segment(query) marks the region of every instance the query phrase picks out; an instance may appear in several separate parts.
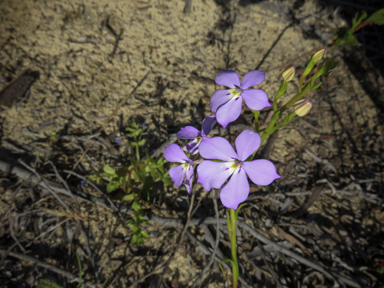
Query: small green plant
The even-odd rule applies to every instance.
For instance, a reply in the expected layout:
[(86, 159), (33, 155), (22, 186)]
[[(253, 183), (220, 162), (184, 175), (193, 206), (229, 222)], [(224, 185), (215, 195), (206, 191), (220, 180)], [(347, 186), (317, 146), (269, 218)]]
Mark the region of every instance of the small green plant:
[(56, 141), (59, 137), (59, 136), (56, 131), (57, 130), (53, 130), (49, 135), (50, 145), (52, 145), (52, 143)]
[(130, 238), (131, 245), (135, 244), (142, 245), (145, 239), (150, 236), (140, 228), (140, 225), (148, 222), (145, 219), (141, 204), (139, 202), (143, 196), (148, 200), (156, 193), (156, 187), (155, 183), (162, 182), (167, 185), (172, 185), (172, 182), (164, 168), (164, 164), (168, 162), (162, 156), (159, 160), (152, 159), (148, 153), (143, 161), (140, 157), (140, 148), (146, 143), (145, 139), (141, 139), (142, 133), (145, 129), (144, 125), (140, 125), (135, 122), (127, 124), (126, 130), (128, 138), (133, 138), (129, 145), (135, 150), (135, 157), (130, 155), (130, 166), (115, 169), (107, 165), (104, 166), (102, 170), (90, 176), (90, 180), (99, 184), (103, 183), (103, 178), (108, 178), (109, 182), (107, 186), (107, 192), (110, 193), (120, 188), (126, 193), (122, 200), (131, 202), (131, 206), (134, 211), (132, 215), (132, 220), (125, 224), (131, 227), (132, 231)]
[(356, 38), (353, 34), (364, 26), (372, 24), (383, 25), (384, 23), (384, 9), (380, 9), (373, 14), (367, 19), (367, 14), (364, 10), (359, 18), (358, 12), (355, 17), (352, 21), (352, 26), (350, 29), (342, 28), (335, 31), (333, 44), (338, 47), (346, 44), (353, 45), (358, 43)]

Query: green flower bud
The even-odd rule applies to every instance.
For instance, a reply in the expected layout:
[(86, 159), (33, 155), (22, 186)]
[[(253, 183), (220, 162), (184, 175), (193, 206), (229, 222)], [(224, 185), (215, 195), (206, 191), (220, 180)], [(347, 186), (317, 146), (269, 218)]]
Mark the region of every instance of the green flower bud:
[(313, 63), (316, 64), (321, 60), (325, 53), (325, 50), (327, 49), (324, 48), (319, 50), (313, 54), (312, 59)]
[(282, 76), (285, 82), (289, 82), (294, 79), (295, 74), (295, 70), (294, 66), (292, 66), (288, 68), (282, 73)]
[(294, 104), (293, 109), (294, 107), (294, 112), (297, 116), (302, 117), (308, 114), (312, 108), (313, 104), (312, 103), (309, 99), (301, 99)]

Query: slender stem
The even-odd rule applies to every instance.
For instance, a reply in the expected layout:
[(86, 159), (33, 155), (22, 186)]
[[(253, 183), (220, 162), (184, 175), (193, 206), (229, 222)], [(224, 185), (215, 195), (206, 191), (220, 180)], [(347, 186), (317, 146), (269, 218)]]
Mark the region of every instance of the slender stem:
[(295, 96), (280, 109), (280, 113), (284, 112), (287, 109), (296, 102), (301, 99), (304, 95), (310, 91), (311, 88), (312, 87), (308, 84), (306, 88)]
[(140, 162), (140, 155), (139, 151), (138, 140), (136, 136), (135, 139), (136, 144), (137, 142), (136, 147), (136, 158), (137, 162)]
[(302, 90), (302, 89), (304, 78), (302, 74), (299, 80), (299, 92), (303, 91)]
[(257, 133), (260, 133), (259, 124), (259, 119), (260, 111), (253, 111), (253, 112), (255, 119), (255, 129)]
[(232, 209), (230, 209), (230, 223), (231, 223), (230, 227), (228, 227), (229, 231), (231, 243), (231, 247), (232, 263), (233, 284), (232, 288), (237, 288), (238, 286), (239, 269), (238, 265), (237, 254), (237, 246), (236, 229), (237, 221), (236, 214), (236, 210)]

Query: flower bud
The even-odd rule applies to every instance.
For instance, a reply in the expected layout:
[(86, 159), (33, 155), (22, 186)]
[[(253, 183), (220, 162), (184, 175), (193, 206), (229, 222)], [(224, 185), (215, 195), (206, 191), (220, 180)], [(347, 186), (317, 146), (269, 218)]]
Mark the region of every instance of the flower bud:
[(285, 82), (289, 82), (294, 79), (295, 74), (295, 70), (294, 66), (292, 66), (288, 68), (282, 73), (282, 76)]
[(308, 114), (312, 108), (313, 104), (312, 103), (309, 99), (301, 99), (294, 104), (294, 112), (297, 116), (302, 117)]
[(313, 63), (316, 64), (320, 61), (325, 53), (325, 50), (327, 49), (324, 48), (319, 50), (313, 54), (312, 59)]

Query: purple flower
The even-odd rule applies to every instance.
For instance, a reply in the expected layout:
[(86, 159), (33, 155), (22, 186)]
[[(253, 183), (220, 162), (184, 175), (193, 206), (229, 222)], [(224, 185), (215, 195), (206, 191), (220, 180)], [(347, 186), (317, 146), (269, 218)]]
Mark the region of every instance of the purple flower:
[(225, 128), (231, 122), (235, 121), (240, 115), (242, 108), (242, 100), (243, 98), (247, 106), (252, 110), (262, 110), (263, 108), (271, 106), (268, 100), (267, 94), (263, 91), (259, 89), (244, 90), (246, 89), (264, 82), (266, 71), (262, 71), (254, 70), (246, 73), (241, 84), (238, 74), (232, 70), (224, 70), (216, 76), (215, 80), (216, 84), (228, 87), (230, 89), (219, 89), (215, 91), (211, 98), (210, 108), (216, 113), (217, 122), (221, 124)]
[(186, 126), (188, 127), (183, 128), (177, 133), (177, 137), (181, 139), (195, 139), (191, 142), (190, 142), (184, 146), (185, 150), (186, 151), (193, 155), (198, 153), (198, 149), (199, 145), (206, 137), (211, 131), (213, 127), (216, 123), (216, 119), (215, 115), (212, 115), (205, 118), (202, 123), (202, 127), (201, 132), (195, 128), (191, 126)]
[(86, 183), (85, 179), (84, 181), (83, 179), (81, 182), (81, 187), (85, 187)]
[(192, 166), (192, 160), (187, 157), (180, 147), (176, 144), (171, 144), (165, 149), (164, 154), (165, 159), (170, 162), (177, 162), (182, 164), (178, 166), (173, 167), (169, 170), (169, 174), (173, 181), (176, 186), (180, 186), (185, 178), (185, 185), (189, 194), (192, 190), (192, 181), (194, 173), (194, 170)]
[(120, 138), (116, 138), (115, 141), (116, 144), (120, 144), (121, 143), (121, 139)]
[(245, 161), (251, 155), (259, 148), (261, 141), (260, 136), (255, 132), (251, 130), (244, 130), (237, 138), (235, 142), (237, 153), (234, 150), (229, 142), (225, 139), (221, 137), (208, 138), (201, 144), (199, 150), (202, 157), (210, 159), (217, 159), (225, 162), (217, 162), (204, 160), (197, 168), (198, 176), (198, 182), (202, 184), (205, 190), (209, 191), (213, 188), (219, 189), (226, 181), (230, 177), (229, 181), (221, 191), (220, 196), (223, 205), (228, 208), (237, 209), (238, 205), (247, 199), (250, 190), (247, 175), (253, 183), (264, 186), (268, 185), (277, 178), (280, 178), (273, 163), (267, 160), (263, 160)]
[(150, 235), (153, 237), (156, 237), (157, 235), (158, 234), (154, 231), (152, 231)]

